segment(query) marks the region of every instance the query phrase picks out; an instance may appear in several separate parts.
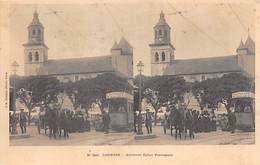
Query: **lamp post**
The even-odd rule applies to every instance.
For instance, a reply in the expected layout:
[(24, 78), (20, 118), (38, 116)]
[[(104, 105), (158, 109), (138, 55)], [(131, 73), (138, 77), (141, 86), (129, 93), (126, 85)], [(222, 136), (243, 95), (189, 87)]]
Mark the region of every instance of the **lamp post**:
[(13, 87), (13, 97), (12, 95), (13, 99), (12, 105), (13, 115), (12, 128), (12, 132), (10, 133), (14, 134), (17, 134), (16, 125), (17, 125), (16, 118), (16, 90), (15, 79), (17, 70), (19, 66), (19, 64), (15, 61), (14, 61), (11, 66), (12, 67), (13, 75), (13, 83), (12, 81)]
[(144, 65), (142, 62), (143, 61), (139, 61), (137, 65), (137, 67), (139, 74), (139, 103), (138, 101), (139, 105), (138, 103), (139, 107), (138, 105), (139, 109), (138, 107), (139, 112), (138, 117), (138, 127), (137, 134), (139, 135), (143, 134), (142, 129), (142, 121), (141, 108), (142, 108), (141, 104), (142, 100), (141, 95), (141, 89), (142, 91), (141, 87), (141, 83), (142, 81), (141, 77)]

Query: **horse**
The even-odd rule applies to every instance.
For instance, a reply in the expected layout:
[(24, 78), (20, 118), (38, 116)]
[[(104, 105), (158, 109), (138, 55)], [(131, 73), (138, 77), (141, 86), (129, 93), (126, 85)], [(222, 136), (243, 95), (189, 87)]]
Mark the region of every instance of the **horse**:
[(184, 123), (185, 123), (184, 126), (185, 140), (187, 137), (187, 131), (189, 131), (189, 136), (191, 140), (193, 138), (194, 140), (194, 117), (191, 111), (189, 109), (186, 113)]
[(181, 136), (184, 129), (184, 111), (183, 113), (182, 109), (174, 109), (176, 110), (172, 110), (169, 117), (170, 118), (170, 122), (171, 136), (173, 136), (173, 127), (175, 130), (175, 139), (177, 139), (179, 134), (179, 138), (181, 139)]
[(64, 110), (62, 110), (62, 111), (58, 113), (58, 130), (59, 138), (61, 138), (62, 134), (63, 131), (63, 137), (66, 138), (64, 139), (69, 138), (69, 121), (67, 112)]
[(47, 112), (48, 111), (44, 110), (40, 112), (39, 115), (37, 124), (38, 132), (40, 135), (41, 133), (41, 129), (45, 129), (44, 130), (45, 135), (47, 135), (47, 131), (49, 128), (48, 124), (47, 115), (46, 116)]
[(58, 126), (58, 113), (57, 109), (48, 109), (46, 112), (46, 119), (49, 129), (49, 137), (51, 140), (53, 136), (55, 140), (57, 138)]

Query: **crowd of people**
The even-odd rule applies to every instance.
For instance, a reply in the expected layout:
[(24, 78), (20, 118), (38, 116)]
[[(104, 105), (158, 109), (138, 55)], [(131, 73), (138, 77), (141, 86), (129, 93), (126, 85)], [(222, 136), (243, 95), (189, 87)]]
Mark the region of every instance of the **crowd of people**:
[[(91, 125), (90, 121), (85, 113), (81, 111), (75, 111), (77, 112), (67, 109), (62, 109), (60, 110), (56, 107), (43, 107), (45, 108), (41, 108), (35, 120), (34, 121), (37, 127), (39, 135), (43, 130), (46, 135), (48, 134), (51, 140), (51, 138), (57, 139), (55, 138), (60, 137), (62, 137), (62, 133), (64, 138), (68, 138), (70, 133), (74, 133), (79, 132), (79, 133), (89, 131), (91, 130)], [(20, 112), (15, 114), (10, 112), (9, 115), (9, 130), (10, 134), (15, 132), (11, 129), (16, 128), (18, 122), (21, 130), (22, 135), (23, 134), (27, 133), (28, 118), (28, 113), (21, 109)], [(110, 118), (107, 112), (103, 111), (101, 115), (101, 123), (100, 128), (102, 132), (103, 130), (105, 134), (109, 133)]]
[[(208, 132), (217, 131), (217, 118), (213, 110), (211, 114), (208, 110), (202, 111), (194, 110), (190, 109), (186, 109), (180, 106), (180, 108), (167, 109), (161, 121), (161, 123), (163, 130), (164, 134), (167, 134), (167, 130), (169, 130), (170, 131), (172, 136), (175, 135), (175, 138), (180, 137), (181, 139), (181, 135), (184, 134), (185, 138), (188, 136), (192, 139), (195, 138), (195, 133)], [(153, 124), (151, 123), (155, 122), (154, 115), (154, 114), (147, 109), (145, 114), (143, 117), (144, 124), (146, 128), (147, 134), (151, 134), (152, 132), (152, 128)], [(233, 134), (236, 127), (236, 117), (233, 112), (229, 112), (231, 113), (228, 113), (227, 118), (226, 126)], [(135, 131), (137, 131), (137, 122), (135, 122)]]
[(17, 115), (13, 113), (13, 115), (10, 111), (9, 114), (9, 133), (11, 133), (16, 134), (17, 132), (14, 127), (17, 125), (18, 122), (21, 130), (21, 133), (24, 134), (27, 132), (27, 120), (28, 122), (27, 118), (28, 119), (26, 114), (22, 108), (21, 111), (18, 115)]
[[(199, 111), (180, 107), (180, 108), (171, 109), (167, 109), (164, 115), (164, 117), (161, 123), (163, 130), (164, 134), (167, 134), (167, 130), (170, 130), (172, 137), (174, 134), (176, 139), (181, 138), (183, 133), (186, 139), (187, 134), (191, 139), (195, 138), (195, 133), (217, 131), (217, 121), (216, 117), (213, 112), (211, 114), (207, 111)], [(35, 123), (38, 127), (38, 131), (40, 134), (43, 129), (47, 136), (47, 131), (50, 138), (57, 138), (57, 136), (62, 137), (62, 132), (64, 138), (68, 138), (71, 133), (90, 131), (91, 127), (91, 123), (87, 116), (86, 117), (82, 111), (75, 112), (67, 109), (58, 110), (59, 109), (55, 107), (50, 107), (46, 108), (42, 108), (39, 113), (38, 118)], [(9, 129), (10, 133), (13, 133), (13, 125), (19, 123), (21, 129), (21, 133), (27, 133), (28, 116), (22, 109), (18, 116), (10, 113), (9, 123), (10, 125)], [(102, 131), (106, 134), (109, 134), (110, 118), (109, 113), (104, 110), (100, 116), (99, 124), (93, 123), (97, 131)], [(152, 134), (153, 128), (152, 130), (154, 119), (153, 114), (147, 108), (144, 118), (144, 124), (147, 130), (147, 134)], [(233, 112), (230, 112), (227, 117), (229, 129), (233, 134), (236, 127), (236, 117)], [(135, 126), (135, 131), (137, 130)]]
[[(214, 113), (214, 110), (210, 115), (209, 111), (200, 111), (189, 109), (183, 109), (179, 108), (181, 109), (176, 109), (171, 111), (167, 110), (165, 114), (162, 123), (164, 133), (166, 134), (166, 130), (169, 129), (171, 130), (171, 135), (173, 135), (172, 130), (175, 129), (175, 138), (177, 138), (177, 134), (181, 135), (182, 131), (185, 135), (185, 139), (188, 130), (190, 138), (194, 138), (195, 137), (194, 133), (217, 131), (217, 119)], [(236, 117), (234, 113), (235, 112), (229, 112), (227, 116), (227, 120), (226, 125), (225, 127), (232, 132), (233, 134), (236, 127)]]

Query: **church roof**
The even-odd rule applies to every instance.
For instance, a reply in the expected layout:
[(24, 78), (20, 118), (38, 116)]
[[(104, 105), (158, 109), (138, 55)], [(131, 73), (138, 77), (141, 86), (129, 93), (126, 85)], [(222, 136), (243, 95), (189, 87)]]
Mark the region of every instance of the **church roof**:
[(40, 23), (37, 11), (35, 11), (33, 15), (33, 19), (29, 26), (35, 25), (39, 25), (42, 26), (42, 24)]
[(111, 56), (101, 56), (97, 57), (91, 57), (67, 59), (52, 60), (48, 60), (44, 65), (44, 70), (46, 70), (48, 75), (53, 75), (72, 74), (81, 74), (92, 73), (109, 72), (114, 71), (114, 69), (112, 65)]
[(123, 37), (122, 37), (119, 42), (117, 46), (117, 48), (132, 48), (132, 47), (128, 41)]
[(170, 27), (167, 23), (165, 19), (165, 15), (164, 15), (163, 11), (161, 11), (159, 20), (155, 26), (155, 27), (160, 26), (165, 26), (165, 25), (169, 27), (170, 29)]
[(200, 74), (217, 73), (230, 72), (241, 71), (241, 69), (237, 63), (237, 56), (233, 55), (232, 56), (214, 57), (207, 58), (193, 59), (176, 60), (169, 66), (165, 69), (164, 74), (165, 75), (181, 75)]
[(237, 50), (241, 49), (245, 49), (245, 46), (242, 40), (242, 38), (238, 48), (237, 49)]
[(114, 50), (118, 48), (118, 45), (116, 41), (115, 41), (111, 49), (112, 50)]
[(117, 42), (115, 42), (111, 49), (111, 51), (114, 50), (120, 50), (123, 55), (132, 55), (133, 53), (133, 48), (127, 40), (123, 37), (122, 37), (117, 45)]
[(244, 46), (247, 48), (250, 54), (255, 54), (255, 43), (251, 37), (249, 36), (251, 35), (249, 35), (246, 41)]

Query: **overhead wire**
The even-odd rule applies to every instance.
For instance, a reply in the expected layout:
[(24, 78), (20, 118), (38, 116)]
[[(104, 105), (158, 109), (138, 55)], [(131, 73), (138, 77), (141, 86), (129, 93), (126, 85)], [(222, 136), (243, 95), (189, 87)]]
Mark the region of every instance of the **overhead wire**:
[(122, 34), (124, 34), (123, 28), (122, 28), (112, 13), (108, 7), (106, 3), (103, 4), (103, 5), (106, 10), (110, 16), (117, 27)]
[(185, 16), (179, 11), (168, 1), (167, 1), (170, 7), (179, 15), (186, 21), (196, 28), (199, 32), (205, 35), (205, 36), (219, 47), (228, 52), (228, 49), (227, 49), (221, 44), (211, 36), (202, 29), (188, 18), (188, 17)]
[(235, 11), (230, 3), (227, 3), (227, 5), (230, 9), (233, 14), (234, 14), (242, 28), (247, 32), (247, 29), (243, 22), (239, 16)]

